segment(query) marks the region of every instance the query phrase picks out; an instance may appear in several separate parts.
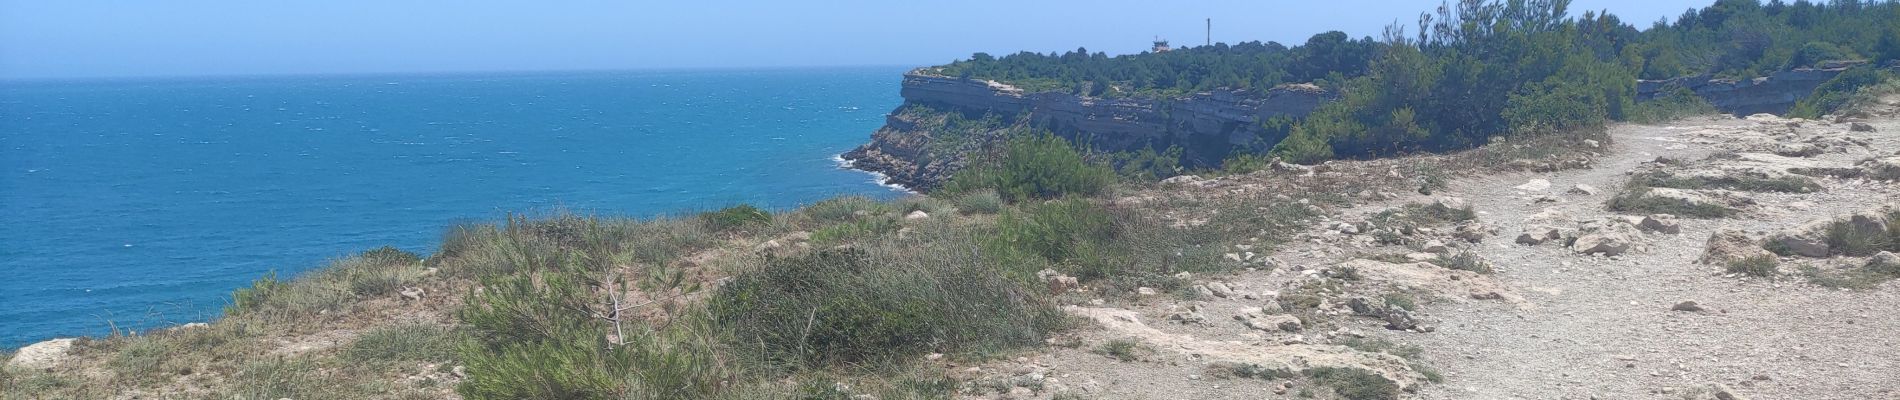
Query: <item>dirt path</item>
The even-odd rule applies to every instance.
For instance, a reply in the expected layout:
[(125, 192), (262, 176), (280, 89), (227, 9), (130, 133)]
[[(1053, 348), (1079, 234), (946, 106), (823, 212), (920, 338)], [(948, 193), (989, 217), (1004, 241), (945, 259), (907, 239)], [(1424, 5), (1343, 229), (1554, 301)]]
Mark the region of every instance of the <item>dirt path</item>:
[[(1478, 304), (1434, 311), (1442, 323), (1437, 335), (1418, 335), (1414, 340), (1447, 376), (1445, 384), (1427, 387), (1422, 398), (1684, 398), (1685, 392), (1714, 383), (1726, 384), (1745, 397), (1767, 399), (1859, 399), (1900, 397), (1900, 345), (1899, 289), (1890, 284), (1876, 290), (1849, 293), (1800, 283), (1798, 279), (1744, 280), (1723, 275), (1720, 267), (1696, 264), (1709, 234), (1719, 228), (1773, 231), (1816, 219), (1895, 202), (1893, 187), (1865, 181), (1826, 181), (1829, 191), (1811, 194), (1750, 193), (1760, 208), (1733, 219), (1685, 220), (1678, 235), (1644, 235), (1648, 249), (1616, 257), (1582, 256), (1562, 247), (1486, 243), (1480, 253), (1501, 268), (1497, 277), (1507, 285), (1523, 288), (1534, 310)], [(1545, 174), (1506, 175), (1455, 182), (1449, 192), (1466, 196), (1485, 219), (1506, 227), (1544, 209), (1508, 190), (1530, 179), (1549, 179), (1553, 191), (1584, 183), (1602, 189), (1596, 196), (1570, 197), (1555, 207), (1581, 220), (1610, 215), (1602, 203), (1629, 177), (1625, 173), (1659, 156), (1698, 160), (1728, 144), (1694, 134), (1710, 128), (1749, 128), (1757, 123), (1733, 120), (1688, 122), (1675, 127), (1620, 126), (1613, 130), (1614, 150), (1594, 169)], [(1699, 313), (1671, 311), (1673, 304), (1692, 300), (1711, 311)], [(1883, 134), (1871, 149), (1900, 149), (1890, 134)], [(1877, 125), (1884, 133), (1900, 129), (1890, 121)], [(1818, 157), (1844, 163), (1857, 155)], [(1843, 125), (1799, 129), (1841, 131)]]
[[(1864, 168), (1866, 159), (1900, 156), (1900, 119), (1889, 113), (1870, 122), (1877, 132), (1855, 132), (1845, 123), (1709, 117), (1662, 126), (1618, 125), (1589, 168), (1537, 173), (1503, 173), (1455, 180), (1438, 193), (1367, 200), (1347, 209), (1331, 210), (1291, 244), (1254, 258), (1243, 244), (1227, 256), (1254, 268), (1230, 274), (1176, 277), (1197, 286), (1187, 294), (1167, 293), (1067, 308), (1098, 326), (1052, 342), (1048, 351), (960, 370), (960, 376), (984, 389), (963, 391), (967, 398), (1249, 399), (1260, 398), (1340, 398), (1337, 383), (1302, 373), (1327, 368), (1357, 369), (1409, 386), (1398, 397), (1432, 399), (1713, 399), (1716, 384), (1731, 397), (1759, 399), (1900, 399), (1900, 282), (1852, 292), (1817, 286), (1795, 271), (1804, 266), (1864, 265), (1866, 258), (1782, 259), (1779, 277), (1745, 277), (1698, 262), (1713, 231), (1739, 228), (1755, 238), (1812, 221), (1900, 204), (1900, 185), (1866, 179), (1814, 178), (1823, 190), (1808, 192), (1689, 190), (1692, 194), (1725, 201), (1740, 213), (1716, 219), (1677, 218), (1679, 232), (1640, 231), (1606, 205), (1636, 173), (1655, 170), (1675, 174), (1764, 174), (1787, 177), (1797, 167)], [(1586, 255), (1566, 245), (1513, 243), (1518, 234), (1553, 222), (1571, 232), (1612, 225), (1628, 234), (1633, 246), (1618, 256)], [(1406, 232), (1400, 244), (1379, 238), (1399, 229), (1378, 215), (1446, 202), (1469, 204), (1477, 219)], [(1452, 269), (1451, 263), (1410, 261), (1474, 254), (1496, 270), (1488, 275)], [(1419, 301), (1411, 311), (1398, 314), (1393, 296)], [(1202, 186), (1209, 193), (1246, 191), (1219, 184)], [(1671, 310), (1685, 300), (1697, 303), (1703, 311)], [(1106, 349), (1115, 343), (1137, 345), (1118, 355)], [(1493, 232), (1471, 243), (1466, 230)], [(1570, 190), (1577, 184), (1596, 188), (1591, 195)], [(1301, 326), (1278, 324), (1296, 317)]]

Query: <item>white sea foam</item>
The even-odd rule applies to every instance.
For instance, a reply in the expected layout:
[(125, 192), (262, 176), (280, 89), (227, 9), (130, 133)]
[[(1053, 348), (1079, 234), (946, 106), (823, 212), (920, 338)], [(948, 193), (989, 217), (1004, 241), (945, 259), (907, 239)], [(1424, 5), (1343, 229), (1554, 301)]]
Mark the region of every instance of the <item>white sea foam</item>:
[(910, 194), (922, 194), (900, 184), (892, 183), (887, 175), (880, 172), (864, 170), (855, 168), (855, 161), (849, 160), (842, 157), (842, 154), (837, 154), (832, 156), (832, 161), (837, 164), (839, 168), (848, 169), (865, 173), (872, 176), (870, 182), (893, 190)]

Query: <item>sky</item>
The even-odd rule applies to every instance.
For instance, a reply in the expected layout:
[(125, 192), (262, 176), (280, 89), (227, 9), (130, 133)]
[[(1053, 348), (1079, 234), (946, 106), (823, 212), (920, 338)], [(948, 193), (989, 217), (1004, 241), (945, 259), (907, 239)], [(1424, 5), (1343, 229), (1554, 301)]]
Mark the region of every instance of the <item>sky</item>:
[[(1141, 52), (1159, 35), (1179, 46), (1203, 43), (1205, 18), (1213, 18), (1213, 41), (1232, 43), (1255, 40), (1297, 45), (1316, 33), (1339, 29), (1355, 37), (1374, 36), (1395, 20), (1409, 25), (1439, 1), (1328, 0), (1324, 1), (1076, 1), (986, 0), (933, 2), (902, 0), (805, 2), (713, 0), (675, 1), (599, 0), (507, 1), (473, 0), (344, 0), (304, 1), (206, 0), (0, 0), (0, 79), (97, 78), (246, 75), (789, 67), (873, 65), (916, 66), (940, 64), (978, 52), (1069, 51), (1079, 47), (1116, 54)], [(1713, 0), (1574, 0), (1571, 12), (1606, 9), (1639, 28)]]

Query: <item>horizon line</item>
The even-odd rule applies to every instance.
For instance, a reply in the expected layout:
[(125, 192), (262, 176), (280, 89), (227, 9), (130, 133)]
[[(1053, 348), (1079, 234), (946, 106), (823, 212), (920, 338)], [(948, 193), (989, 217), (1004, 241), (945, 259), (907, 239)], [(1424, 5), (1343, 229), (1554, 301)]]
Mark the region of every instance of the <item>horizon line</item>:
[(205, 74), (57, 76), (0, 76), (0, 83), (33, 83), (147, 81), (214, 79), (320, 78), (400, 76), (437, 76), (572, 73), (658, 72), (729, 71), (761, 71), (842, 68), (919, 68), (915, 65), (891, 63), (887, 64), (794, 65), (772, 66), (703, 66), (546, 69), (443, 70), (433, 71), (397, 71), (317, 72), (209, 73)]

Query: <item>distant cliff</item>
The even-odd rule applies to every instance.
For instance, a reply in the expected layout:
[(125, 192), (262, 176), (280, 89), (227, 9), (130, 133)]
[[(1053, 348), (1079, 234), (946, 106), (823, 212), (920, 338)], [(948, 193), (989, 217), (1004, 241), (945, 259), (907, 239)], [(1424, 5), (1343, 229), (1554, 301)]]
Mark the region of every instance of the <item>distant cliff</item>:
[(1743, 80), (1713, 78), (1708, 75), (1682, 77), (1665, 80), (1644, 80), (1638, 82), (1637, 100), (1647, 100), (1659, 96), (1674, 87), (1683, 87), (1689, 89), (1723, 112), (1739, 116), (1745, 116), (1760, 113), (1783, 114), (1789, 111), (1797, 102), (1813, 93), (1815, 88), (1847, 70), (1865, 62), (1853, 61), (1831, 63), (1814, 68), (1802, 68), (1778, 72), (1769, 76)]
[[(1267, 90), (1223, 90), (1160, 98), (1097, 98), (1061, 92), (1026, 92), (1015, 87), (992, 81), (942, 76), (918, 69), (904, 76), (901, 92), (905, 104), (888, 116), (886, 124), (872, 135), (872, 141), (841, 155), (858, 169), (886, 174), (890, 182), (923, 191), (934, 189), (963, 164), (963, 151), (944, 151), (948, 149), (966, 150), (982, 146), (983, 135), (960, 135), (952, 139), (924, 127), (932, 113), (958, 113), (975, 118), (987, 114), (1001, 115), (1011, 123), (1049, 130), (1061, 136), (1079, 138), (1101, 151), (1134, 151), (1146, 147), (1162, 149), (1175, 145), (1183, 149), (1184, 164), (1195, 166), (1215, 165), (1233, 147), (1262, 152), (1281, 139), (1269, 136), (1261, 122), (1278, 116), (1303, 117), (1331, 96), (1317, 85), (1283, 85)], [(965, 140), (973, 143), (940, 143), (944, 140)]]

